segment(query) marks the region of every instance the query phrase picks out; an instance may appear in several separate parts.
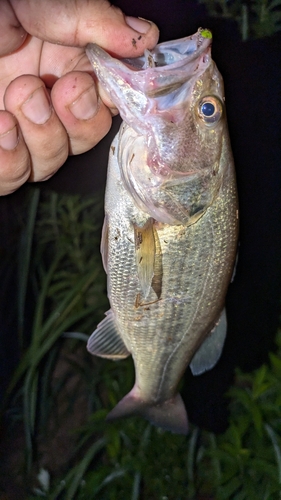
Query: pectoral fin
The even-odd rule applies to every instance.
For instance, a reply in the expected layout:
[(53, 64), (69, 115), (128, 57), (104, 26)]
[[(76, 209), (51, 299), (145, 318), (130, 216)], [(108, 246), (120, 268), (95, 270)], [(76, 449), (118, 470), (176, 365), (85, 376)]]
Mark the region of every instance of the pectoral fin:
[(89, 338), (87, 345), (87, 348), (90, 353), (97, 356), (114, 360), (123, 359), (129, 356), (130, 354), (125, 345), (118, 332), (115, 324), (114, 317), (112, 310), (109, 310), (106, 314), (106, 316), (98, 325), (96, 329)]
[(145, 299), (148, 295), (151, 287), (152, 280), (154, 273), (155, 251), (156, 251), (154, 234), (153, 225), (153, 218), (149, 218), (145, 225), (142, 227), (135, 225), (134, 224), (135, 245), (136, 261), (139, 280), (142, 291)]
[(161, 246), (157, 230), (154, 225), (153, 227), (155, 244), (155, 251), (154, 270), (154, 274), (152, 280), (151, 286), (154, 291), (156, 294), (158, 299), (160, 299), (162, 291), (163, 266), (162, 263), (162, 255)]
[(102, 232), (101, 241), (100, 250), (102, 257), (103, 266), (106, 273), (107, 273), (108, 252), (108, 223), (107, 216), (105, 216), (103, 225)]
[(226, 335), (227, 327), (227, 323), (226, 312), (224, 308), (223, 310), (218, 323), (201, 345), (199, 349), (195, 354), (190, 364), (190, 368), (194, 376), (195, 375), (199, 375), (204, 372), (213, 368), (219, 359), (222, 351)]

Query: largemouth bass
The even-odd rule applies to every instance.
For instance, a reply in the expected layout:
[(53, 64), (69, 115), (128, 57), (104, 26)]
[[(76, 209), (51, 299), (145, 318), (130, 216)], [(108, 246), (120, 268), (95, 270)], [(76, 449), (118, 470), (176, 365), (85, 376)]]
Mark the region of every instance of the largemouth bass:
[(95, 355), (116, 360), (132, 355), (135, 367), (135, 386), (108, 415), (108, 420), (133, 415), (140, 415), (156, 425), (177, 433), (187, 433), (188, 423), (185, 407), (177, 389), (180, 378), (189, 364), (194, 375), (213, 368), (220, 356), (226, 334), (225, 297), (232, 274), (236, 252), (238, 227), (238, 209), (234, 166), (227, 128), (222, 77), (211, 57), (212, 36), (209, 30), (199, 29), (196, 34), (182, 39), (160, 44), (140, 58), (117, 61), (96, 45), (89, 44), (87, 53), (97, 77), (119, 110), (124, 121), (111, 147), (109, 162), (105, 204), (105, 217), (101, 247), (104, 266), (108, 277), (108, 293), (111, 309), (88, 340), (88, 350)]

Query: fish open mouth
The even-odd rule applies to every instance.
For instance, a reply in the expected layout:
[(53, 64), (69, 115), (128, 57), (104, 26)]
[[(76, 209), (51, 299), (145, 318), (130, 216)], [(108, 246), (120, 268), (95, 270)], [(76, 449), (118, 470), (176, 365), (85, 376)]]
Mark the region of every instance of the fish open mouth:
[(164, 67), (170, 66), (170, 69), (174, 69), (180, 66), (190, 60), (197, 57), (199, 53), (206, 49), (211, 45), (212, 35), (210, 30), (199, 28), (198, 32), (194, 35), (181, 39), (162, 43), (157, 45), (154, 49), (150, 50), (146, 49), (143, 56), (135, 58), (126, 58), (121, 61), (133, 70), (141, 71), (150, 68), (161, 68), (162, 71)]
[(88, 45), (86, 51), (95, 72), (101, 83), (108, 92), (122, 114), (122, 106), (120, 106), (120, 99), (115, 100), (114, 96), (117, 86), (121, 85), (123, 92), (123, 100), (128, 92), (128, 87), (139, 92), (136, 98), (139, 107), (142, 101), (140, 93), (147, 97), (158, 97), (172, 92), (207, 66), (211, 58), (210, 51), (212, 39), (211, 31), (200, 28), (195, 34), (181, 39), (162, 43), (157, 45), (152, 51), (146, 50), (144, 56), (135, 58), (128, 58), (120, 60), (113, 58), (97, 45), (93, 44)]

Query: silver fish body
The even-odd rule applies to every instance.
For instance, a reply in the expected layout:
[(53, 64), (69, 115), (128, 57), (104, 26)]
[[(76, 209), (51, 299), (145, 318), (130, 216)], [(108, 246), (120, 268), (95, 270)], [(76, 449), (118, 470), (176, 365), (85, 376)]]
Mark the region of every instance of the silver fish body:
[(187, 366), (197, 375), (213, 367), (220, 356), (226, 332), (226, 319), (224, 309), (225, 295), (231, 278), (236, 253), (238, 226), (238, 209), (234, 167), (228, 135), (224, 105), (223, 82), (210, 54), (211, 36), (209, 30), (199, 30), (196, 34), (181, 40), (160, 44), (143, 58), (122, 62), (114, 60), (98, 47), (90, 45), (88, 55), (98, 77), (119, 109), (124, 121), (111, 147), (109, 162), (105, 204), (105, 219), (102, 241), (103, 262), (108, 274), (108, 293), (111, 309), (89, 339), (88, 349), (93, 354), (113, 359), (122, 359), (131, 354), (135, 365), (136, 380), (133, 389), (109, 414), (109, 418), (140, 414), (155, 424), (178, 433), (186, 433), (188, 428), (186, 412), (177, 390), (178, 383)]

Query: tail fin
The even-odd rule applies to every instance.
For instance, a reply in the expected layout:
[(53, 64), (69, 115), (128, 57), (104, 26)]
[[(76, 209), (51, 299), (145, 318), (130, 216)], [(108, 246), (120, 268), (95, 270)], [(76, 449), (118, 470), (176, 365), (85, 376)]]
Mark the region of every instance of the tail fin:
[(137, 393), (134, 387), (114, 408), (107, 416), (106, 420), (109, 421), (124, 417), (128, 417), (136, 415), (140, 415), (146, 419), (152, 424), (177, 434), (182, 434), (186, 435), (188, 432), (188, 422), (186, 410), (184, 404), (180, 395), (178, 394), (173, 398), (158, 404), (154, 404), (150, 402), (143, 401)]

